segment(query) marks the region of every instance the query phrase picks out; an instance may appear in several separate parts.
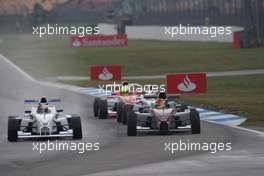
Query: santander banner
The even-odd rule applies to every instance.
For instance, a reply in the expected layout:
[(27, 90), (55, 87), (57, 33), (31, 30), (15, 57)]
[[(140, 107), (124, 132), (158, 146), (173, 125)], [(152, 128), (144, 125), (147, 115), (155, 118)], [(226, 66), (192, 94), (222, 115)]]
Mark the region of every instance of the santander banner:
[(84, 48), (89, 47), (87, 48), (98, 47), (112, 47), (127, 46), (128, 44), (128, 40), (127, 35), (121, 34), (123, 35), (91, 35), (82, 37), (76, 36), (72, 36), (70, 39), (70, 43), (71, 47), (76, 48)]
[(121, 66), (119, 65), (111, 65), (109, 66), (91, 66), (90, 70), (90, 74), (91, 80), (99, 80), (104, 81), (117, 80), (121, 80)]
[(168, 74), (166, 75), (167, 87), (167, 93), (171, 94), (178, 93), (205, 93), (207, 89), (207, 82), (206, 73), (189, 73), (187, 74)]

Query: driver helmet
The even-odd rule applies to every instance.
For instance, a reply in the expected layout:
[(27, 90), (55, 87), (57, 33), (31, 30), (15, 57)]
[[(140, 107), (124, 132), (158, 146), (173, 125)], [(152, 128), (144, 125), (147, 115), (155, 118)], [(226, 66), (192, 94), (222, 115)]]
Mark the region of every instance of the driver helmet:
[(121, 90), (121, 95), (125, 96), (129, 94), (129, 89), (128, 85), (129, 85), (127, 81), (123, 81), (122, 83)]
[(128, 86), (129, 85), (127, 81), (123, 81), (122, 84), (122, 86)]
[(166, 101), (167, 97), (165, 92), (160, 92), (157, 99), (156, 100), (156, 107), (158, 108), (162, 108), (166, 106), (167, 102)]
[(38, 112), (47, 111), (48, 111), (48, 103), (47, 98), (43, 96), (42, 98), (41, 96), (38, 107)]
[(40, 102), (42, 104), (47, 104), (48, 103), (46, 97), (42, 96), (44, 97), (41, 97)]
[(165, 92), (160, 92), (158, 96), (159, 99), (167, 99), (167, 96)]
[(48, 103), (47, 98), (43, 96), (44, 97), (41, 97), (39, 104), (38, 110), (39, 108), (41, 110), (42, 109), (46, 110), (44, 109), (48, 109)]

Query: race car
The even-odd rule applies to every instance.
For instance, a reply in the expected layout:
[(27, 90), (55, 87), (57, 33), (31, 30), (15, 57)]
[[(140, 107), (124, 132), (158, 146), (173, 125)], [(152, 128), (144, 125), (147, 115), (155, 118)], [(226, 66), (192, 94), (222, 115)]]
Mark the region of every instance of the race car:
[(119, 91), (108, 92), (108, 93), (112, 94), (105, 97), (98, 97), (94, 99), (93, 107), (94, 111), (94, 115), (95, 117), (99, 117), (99, 119), (116, 118), (117, 118), (117, 122), (121, 123), (126, 124), (126, 113), (123, 113), (123, 108), (126, 108), (125, 104), (126, 105), (131, 105), (139, 99), (141, 99), (141, 93), (139, 92), (133, 91), (129, 92), (131, 87), (134, 91), (138, 85), (137, 83), (128, 84), (128, 82), (123, 80), (122, 84), (114, 84), (111, 86), (115, 87), (119, 87)]
[(51, 138), (70, 137), (74, 139), (82, 139), (82, 129), (81, 120), (79, 116), (73, 115), (62, 115), (63, 109), (58, 109), (54, 106), (49, 104), (54, 104), (62, 100), (56, 99), (52, 99), (48, 100), (43, 96), (40, 101), (36, 100), (24, 100), (25, 105), (30, 105), (30, 110), (25, 110), (25, 114), (23, 117), (17, 116), (9, 116), (8, 121), (8, 141), (16, 141), (20, 139), (37, 138)]
[[(125, 96), (124, 96), (117, 92), (116, 92), (111, 95), (106, 97), (98, 97), (94, 99), (93, 107), (94, 111), (94, 115), (95, 117), (99, 117), (99, 119), (116, 118), (117, 118), (117, 122), (122, 122), (123, 116), (122, 111), (125, 106), (126, 105), (130, 105), (137, 101), (139, 100), (137, 99), (141, 99), (141, 96), (135, 92), (136, 93), (130, 93), (129, 95)], [(123, 123), (125, 123), (124, 120)]]
[[(117, 105), (117, 121), (121, 123), (121, 121), (123, 125), (127, 125), (127, 119), (129, 111), (133, 109), (134, 107), (134, 111), (136, 109), (142, 109), (151, 107), (153, 103), (154, 104), (155, 103), (159, 96), (159, 93), (157, 92), (153, 92), (151, 93), (146, 93), (148, 94), (143, 93), (139, 94), (135, 97), (124, 97), (124, 101), (119, 102)], [(180, 96), (178, 95), (170, 95), (169, 100), (172, 99), (178, 98)], [(183, 107), (183, 105), (176, 104), (179, 106)]]
[(127, 125), (127, 122), (128, 112), (134, 108), (132, 107), (137, 107), (139, 109), (141, 108), (150, 107), (152, 103), (154, 103), (157, 96), (156, 94), (154, 95), (145, 95), (141, 94), (141, 95), (126, 97), (123, 98), (123, 101), (120, 101), (117, 105), (117, 122), (124, 124), (122, 125)]
[(200, 119), (199, 112), (194, 108), (190, 108), (184, 104), (180, 104), (174, 101), (167, 101), (165, 105), (158, 107), (154, 105), (149, 106), (148, 104), (140, 103), (134, 104), (134, 106), (127, 112), (128, 116), (127, 123), (127, 136), (136, 136), (138, 131), (143, 131), (162, 132), (160, 133), (165, 134), (171, 131), (179, 131), (188, 129), (194, 134), (200, 134), (201, 131), (200, 126)]

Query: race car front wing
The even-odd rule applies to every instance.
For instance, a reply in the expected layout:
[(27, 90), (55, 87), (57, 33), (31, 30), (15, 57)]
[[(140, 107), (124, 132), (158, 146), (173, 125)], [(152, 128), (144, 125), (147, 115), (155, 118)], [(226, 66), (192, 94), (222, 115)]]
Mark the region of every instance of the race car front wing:
[(32, 133), (28, 132), (26, 132), (18, 131), (18, 139), (22, 139), (35, 138), (47, 138), (62, 137), (73, 137), (73, 131), (74, 130), (70, 129), (66, 131), (59, 132), (59, 134), (52, 134), (46, 133), (48, 134), (42, 134), (32, 135)]

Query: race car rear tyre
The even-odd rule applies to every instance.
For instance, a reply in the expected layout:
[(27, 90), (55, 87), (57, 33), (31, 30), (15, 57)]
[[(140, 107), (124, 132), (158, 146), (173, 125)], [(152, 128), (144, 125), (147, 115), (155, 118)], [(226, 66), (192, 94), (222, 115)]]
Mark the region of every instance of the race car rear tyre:
[(124, 103), (120, 102), (117, 104), (117, 122), (120, 123), (122, 122), (122, 116), (123, 112), (122, 114), (123, 108), (123, 104)]
[(72, 117), (71, 121), (71, 125), (73, 132), (73, 139), (82, 139), (82, 131), (81, 118), (78, 116), (74, 117)]
[(132, 105), (128, 104), (124, 104), (123, 108), (122, 123), (124, 125), (128, 124), (127, 123), (127, 119), (129, 111), (132, 109)]
[(8, 141), (13, 142), (17, 141), (18, 139), (19, 122), (19, 120), (12, 116), (10, 116), (8, 120)]
[(95, 98), (94, 101), (93, 105), (94, 115), (96, 117), (98, 117), (99, 106), (100, 98)]
[(129, 111), (127, 121), (127, 135), (130, 136), (136, 136), (137, 134), (137, 116), (133, 111)]
[(195, 109), (190, 109), (190, 116), (191, 128), (192, 134), (200, 134), (201, 130), (200, 127), (200, 119), (199, 112)]
[(99, 114), (99, 119), (107, 119), (108, 113), (108, 111), (107, 100), (100, 100), (99, 105), (99, 111), (98, 116)]

